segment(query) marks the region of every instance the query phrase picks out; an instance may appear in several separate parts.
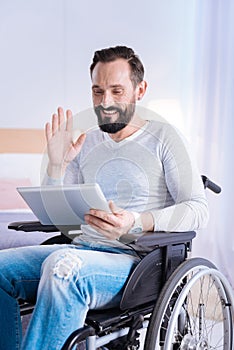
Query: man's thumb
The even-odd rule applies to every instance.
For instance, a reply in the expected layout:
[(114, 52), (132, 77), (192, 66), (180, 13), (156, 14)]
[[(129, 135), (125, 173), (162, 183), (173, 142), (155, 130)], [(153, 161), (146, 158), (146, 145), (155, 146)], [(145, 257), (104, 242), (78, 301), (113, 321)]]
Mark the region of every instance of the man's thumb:
[(122, 209), (117, 206), (116, 205), (113, 201), (109, 201), (109, 207), (110, 209), (113, 214), (117, 214), (121, 212), (123, 209)]

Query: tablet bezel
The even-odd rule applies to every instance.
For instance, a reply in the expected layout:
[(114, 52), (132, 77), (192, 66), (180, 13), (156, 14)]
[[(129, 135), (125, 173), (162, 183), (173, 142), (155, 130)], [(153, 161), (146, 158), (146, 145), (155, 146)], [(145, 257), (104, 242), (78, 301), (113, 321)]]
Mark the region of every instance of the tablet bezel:
[(108, 203), (98, 183), (87, 183), (85, 184), (60, 185), (52, 186), (52, 185), (36, 187), (18, 187), (17, 190), (22, 197), (42, 224), (47, 225), (52, 224), (56, 226), (60, 225), (64, 226), (85, 224), (84, 215), (88, 212), (90, 208), (98, 209), (106, 211), (110, 211)]

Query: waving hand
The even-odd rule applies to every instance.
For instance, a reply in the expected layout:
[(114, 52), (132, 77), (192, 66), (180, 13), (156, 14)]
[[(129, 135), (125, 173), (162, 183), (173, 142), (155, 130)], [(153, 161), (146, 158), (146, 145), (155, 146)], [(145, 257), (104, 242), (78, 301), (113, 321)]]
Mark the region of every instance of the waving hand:
[(69, 110), (66, 111), (66, 118), (65, 118), (63, 109), (59, 106), (57, 114), (53, 114), (52, 119), (52, 123), (47, 123), (45, 127), (45, 131), (47, 143), (47, 148), (49, 160), (48, 169), (48, 176), (55, 178), (62, 177), (65, 171), (68, 164), (77, 156), (80, 151), (85, 140), (85, 134), (81, 134), (77, 140), (73, 143), (72, 133), (73, 125), (72, 116), (72, 112)]

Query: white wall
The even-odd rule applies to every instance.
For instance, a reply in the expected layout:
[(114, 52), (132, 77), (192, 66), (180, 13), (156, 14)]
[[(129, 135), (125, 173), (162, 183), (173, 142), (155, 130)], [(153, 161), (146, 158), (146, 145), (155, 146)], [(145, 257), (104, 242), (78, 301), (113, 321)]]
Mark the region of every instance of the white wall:
[[(117, 1), (104, 0), (95, 2), (91, 0), (0, 0), (0, 94), (1, 104), (0, 127), (25, 127), (42, 128), (58, 105), (71, 108), (75, 113), (91, 106), (89, 68), (93, 53), (97, 49), (113, 45), (124, 44), (133, 47), (142, 59), (146, 67), (146, 77), (149, 83), (149, 89), (142, 104), (147, 105), (149, 101), (155, 108), (155, 100), (159, 100), (156, 107), (162, 114), (165, 110), (169, 114), (175, 105), (174, 117), (182, 111), (181, 103), (186, 103), (184, 96), (184, 83), (189, 84), (189, 59), (193, 25), (193, 12), (194, 0), (188, 2), (180, 0), (172, 1), (168, 0), (130, 1), (121, 0)], [(171, 108), (165, 103), (165, 99), (171, 101)]]

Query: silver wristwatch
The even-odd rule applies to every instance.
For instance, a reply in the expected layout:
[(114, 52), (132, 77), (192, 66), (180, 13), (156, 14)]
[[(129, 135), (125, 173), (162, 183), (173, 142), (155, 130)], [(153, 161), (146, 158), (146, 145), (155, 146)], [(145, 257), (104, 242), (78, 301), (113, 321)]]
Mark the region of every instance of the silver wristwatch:
[(139, 233), (143, 232), (143, 228), (141, 218), (141, 214), (137, 212), (130, 212), (133, 214), (135, 221), (134, 219), (134, 223), (132, 227), (128, 233)]

